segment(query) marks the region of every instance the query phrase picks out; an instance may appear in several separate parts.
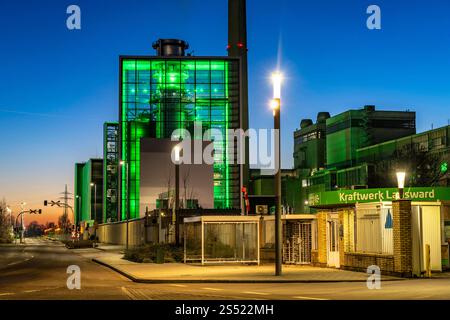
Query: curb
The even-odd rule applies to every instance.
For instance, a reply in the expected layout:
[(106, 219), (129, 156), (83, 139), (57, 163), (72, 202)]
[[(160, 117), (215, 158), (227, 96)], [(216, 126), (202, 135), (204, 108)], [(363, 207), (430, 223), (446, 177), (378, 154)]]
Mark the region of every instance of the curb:
[[(146, 279), (138, 278), (120, 269), (102, 261), (95, 258), (93, 258), (92, 261), (99, 264), (109, 268), (126, 277), (134, 282), (139, 283), (157, 284), (166, 283), (357, 283), (355, 282), (364, 283), (368, 280), (355, 280), (303, 280), (287, 279), (283, 280), (267, 279), (263, 280), (255, 279), (240, 280), (236, 279)], [(408, 280), (405, 278), (399, 278), (395, 279), (381, 280), (382, 282), (399, 281)]]

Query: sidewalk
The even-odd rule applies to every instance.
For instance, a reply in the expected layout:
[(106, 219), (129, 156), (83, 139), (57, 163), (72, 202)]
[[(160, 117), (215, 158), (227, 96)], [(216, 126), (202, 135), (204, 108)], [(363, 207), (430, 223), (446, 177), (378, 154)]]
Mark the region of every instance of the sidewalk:
[[(92, 249), (80, 250), (80, 253), (84, 256), (91, 259), (95, 262), (110, 268), (136, 282), (143, 283), (272, 283), (316, 283), (339, 282), (366, 282), (368, 278), (367, 274), (360, 272), (355, 272), (329, 268), (321, 268), (308, 266), (286, 265), (283, 268), (283, 275), (279, 277), (274, 276), (274, 266), (271, 264), (262, 265), (258, 266), (254, 265), (208, 265), (204, 266), (198, 265), (175, 263), (156, 264), (150, 263), (136, 263), (122, 259), (123, 255), (123, 248), (116, 246), (110, 246), (106, 249), (103, 245), (100, 250)], [(401, 278), (382, 276), (382, 281), (387, 281), (406, 280)]]

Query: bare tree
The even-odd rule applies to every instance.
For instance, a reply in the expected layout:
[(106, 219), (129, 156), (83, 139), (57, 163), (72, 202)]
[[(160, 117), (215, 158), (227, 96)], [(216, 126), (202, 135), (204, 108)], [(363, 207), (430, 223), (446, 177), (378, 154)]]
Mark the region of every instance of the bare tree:
[(7, 211), (7, 207), (5, 199), (3, 199), (0, 203), (0, 243), (11, 243), (13, 240), (12, 233), (11, 235), (11, 230), (9, 214)]
[(187, 208), (188, 207), (187, 202), (188, 201), (187, 196), (187, 192), (190, 176), (190, 167), (187, 168), (189, 169), (185, 173), (183, 177), (184, 196), (184, 203), (183, 208)]
[(394, 154), (392, 158), (380, 161), (374, 164), (374, 170), (375, 174), (373, 183), (377, 187), (392, 187), (397, 185), (395, 174), (396, 171), (400, 169), (408, 172), (407, 181), (407, 185), (413, 187), (435, 186), (446, 173), (441, 171), (441, 163), (444, 161), (442, 155), (420, 150), (412, 145), (408, 145), (394, 152)]
[(167, 209), (170, 209), (171, 205), (171, 176), (171, 172), (172, 171), (168, 170), (167, 179)]

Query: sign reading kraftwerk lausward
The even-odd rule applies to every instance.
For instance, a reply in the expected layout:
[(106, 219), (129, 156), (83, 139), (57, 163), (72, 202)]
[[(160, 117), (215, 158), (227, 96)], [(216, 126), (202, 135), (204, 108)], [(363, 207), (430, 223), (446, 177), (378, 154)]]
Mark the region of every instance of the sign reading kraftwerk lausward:
[[(398, 189), (394, 188), (382, 188), (380, 189), (368, 189), (348, 190), (330, 191), (326, 192), (310, 193), (308, 199), (309, 205), (313, 206), (348, 204), (374, 202), (391, 201), (398, 198)], [(404, 193), (404, 199), (415, 201), (435, 201), (450, 200), (450, 187), (419, 187), (415, 188), (405, 188)]]

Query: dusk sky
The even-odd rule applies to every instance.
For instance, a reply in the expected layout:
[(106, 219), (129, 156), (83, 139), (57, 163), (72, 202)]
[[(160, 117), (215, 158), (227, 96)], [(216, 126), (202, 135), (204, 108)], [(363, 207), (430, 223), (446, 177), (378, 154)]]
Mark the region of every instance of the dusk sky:
[[(86, 161), (89, 157), (102, 157), (102, 122), (118, 120), (118, 58), (120, 54), (139, 55), (153, 55), (152, 42), (159, 38), (178, 38), (187, 40), (195, 55), (226, 55), (227, 37), (227, 0), (140, 0), (4, 1), (0, 3), (0, 59), (2, 66), (0, 81), (0, 195), (18, 211), (17, 204), (25, 200), (32, 209), (42, 207), (42, 200), (58, 198), (66, 183), (73, 192), (74, 163)], [(273, 119), (268, 104), (271, 94), (270, 73), (277, 68), (277, 61), (286, 78), (283, 88), (282, 123), (282, 166), (292, 168), (293, 133), (302, 118), (315, 118), (318, 111), (329, 111), (332, 115), (368, 104), (387, 110), (412, 110), (417, 112), (417, 128), (419, 132), (448, 124), (450, 115), (450, 2), (446, 0), (414, 1), (317, 0), (313, 1), (291, 0), (248, 0), (249, 98), (250, 128), (273, 128)], [(82, 30), (72, 32), (66, 28), (66, 8), (72, 4), (80, 5), (82, 14)], [(366, 9), (372, 3), (381, 7), (382, 30), (369, 30), (366, 26)], [(62, 211), (46, 210), (40, 221), (49, 221)]]

